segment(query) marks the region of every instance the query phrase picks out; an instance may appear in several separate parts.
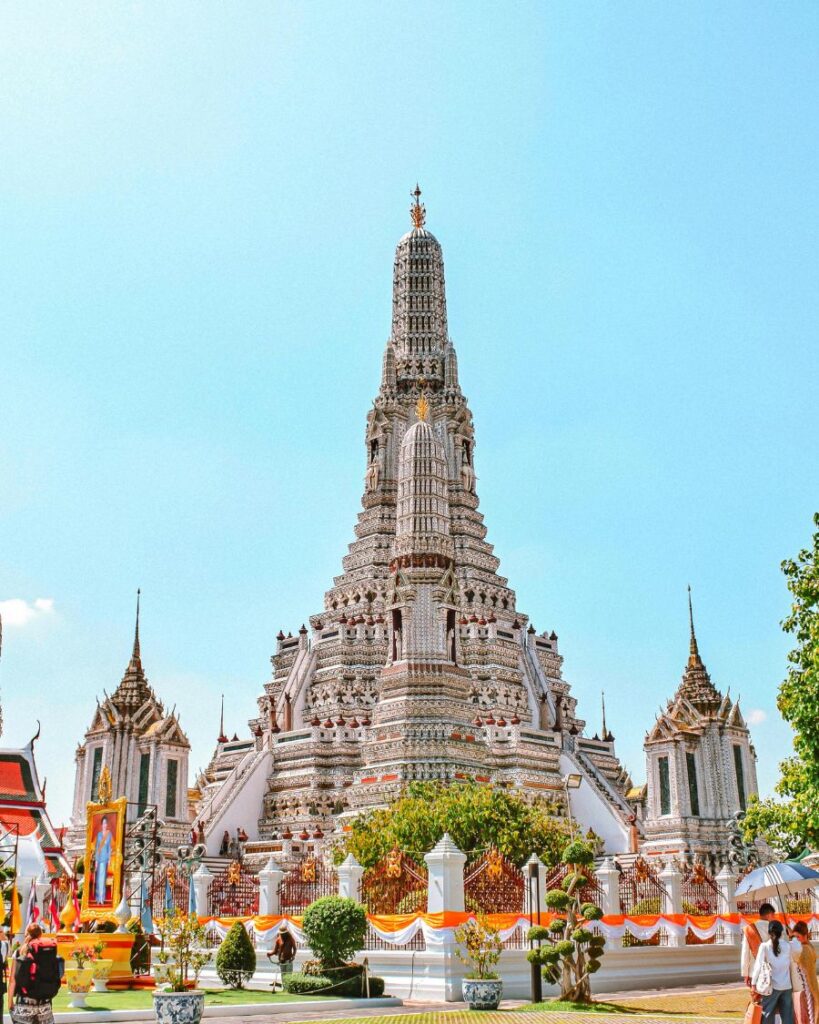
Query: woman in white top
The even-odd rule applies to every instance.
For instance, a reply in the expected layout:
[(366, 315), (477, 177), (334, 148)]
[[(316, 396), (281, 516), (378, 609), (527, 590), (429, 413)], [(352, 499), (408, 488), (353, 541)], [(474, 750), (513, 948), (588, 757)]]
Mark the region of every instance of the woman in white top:
[(762, 994), (762, 1024), (774, 1024), (777, 1013), (781, 1019), (781, 1024), (794, 1024), (792, 967), (801, 954), (801, 945), (797, 939), (783, 941), (783, 925), (778, 921), (772, 920), (768, 928), (769, 939), (761, 944), (757, 954), (752, 975), (752, 987), (757, 991), (763, 973), (767, 973), (763, 965), (770, 966), (772, 989), (769, 994)]

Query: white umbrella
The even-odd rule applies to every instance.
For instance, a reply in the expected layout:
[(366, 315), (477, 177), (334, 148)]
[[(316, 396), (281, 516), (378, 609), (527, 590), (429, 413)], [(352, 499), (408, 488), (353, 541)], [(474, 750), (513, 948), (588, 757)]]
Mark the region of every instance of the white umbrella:
[(737, 887), (735, 895), (762, 899), (778, 897), (783, 914), (785, 910), (783, 895), (792, 895), (805, 892), (819, 886), (819, 872), (797, 861), (786, 861), (767, 865), (754, 870), (744, 877)]

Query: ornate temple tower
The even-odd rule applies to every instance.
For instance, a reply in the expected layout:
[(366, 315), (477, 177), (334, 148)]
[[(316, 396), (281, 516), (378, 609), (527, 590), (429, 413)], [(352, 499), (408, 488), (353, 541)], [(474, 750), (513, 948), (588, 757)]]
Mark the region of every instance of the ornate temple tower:
[(628, 850), (630, 808), (623, 797), (627, 778), (614, 753), (612, 738), (587, 738), (568, 685), (562, 678), (557, 634), (537, 633), (520, 610), (487, 537), (475, 487), (473, 421), (460, 385), (456, 353), (448, 332), (443, 256), (439, 242), (425, 227), (425, 210), (416, 187), (411, 213), (413, 228), (398, 241), (393, 268), (392, 329), (382, 358), (380, 387), (367, 418), (365, 437), (365, 488), (354, 539), (320, 611), (294, 634), (279, 633), (271, 678), (258, 702), (259, 715), (250, 722), (256, 745), (222, 779), (220, 761), (205, 781), (198, 816), (208, 836), (209, 852), (216, 852), (223, 830), (241, 826), (268, 848), (281, 837), (327, 835), (348, 815), (389, 802), (412, 780), (484, 780), (565, 802), (562, 778), (568, 772), (580, 774), (583, 782), (573, 793), (573, 810), (580, 821), (595, 828), (611, 851)]
[(756, 757), (748, 729), (739, 707), (715, 688), (700, 655), (694, 625), (689, 587), (690, 654), (681, 682), (674, 697), (657, 719), (645, 740), (647, 780), (644, 853), (692, 860), (697, 857), (717, 867), (724, 854), (729, 821), (736, 813), (745, 809), (748, 798), (757, 793)]
[(139, 594), (138, 590), (135, 632), (131, 657), (122, 679), (115, 691), (98, 705), (91, 724), (77, 750), (74, 801), (67, 848), (76, 855), (84, 850), (86, 803), (96, 799), (99, 779), (104, 766), (110, 770), (114, 797), (127, 796), (130, 803), (129, 814), (135, 817), (141, 808), (154, 803), (163, 826), (162, 845), (170, 848), (187, 841), (190, 833), (188, 805), (188, 761), (190, 745), (175, 713), (167, 714), (148, 682), (142, 665), (139, 632)]

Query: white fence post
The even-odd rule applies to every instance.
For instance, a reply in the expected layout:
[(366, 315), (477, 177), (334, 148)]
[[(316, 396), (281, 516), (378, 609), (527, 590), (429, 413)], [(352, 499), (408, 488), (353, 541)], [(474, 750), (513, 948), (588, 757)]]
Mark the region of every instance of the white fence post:
[(360, 901), (360, 884), (364, 873), (364, 869), (351, 852), (337, 868), (338, 884), (338, 895)]
[(465, 908), (463, 871), (467, 858), (454, 843), (446, 832), (441, 840), (424, 858), (428, 868), (428, 913), (438, 913), (446, 910), (463, 912)]
[(197, 911), (197, 916), (208, 916), (209, 894), (210, 888), (213, 881), (213, 876), (206, 864), (202, 863), (198, 868), (189, 881), (194, 887)]
[(603, 893), (601, 903), (601, 908), (605, 915), (619, 915), (621, 911), (620, 906), (619, 885), (620, 873), (611, 858), (606, 858), (595, 873)]
[[(728, 864), (724, 864), (720, 871), (715, 878), (715, 883), (719, 889), (720, 897), (719, 914), (737, 913), (737, 902), (735, 894), (737, 883), (735, 876)], [(718, 941), (727, 945), (739, 945), (741, 941), (741, 935), (740, 931), (734, 932), (721, 928)]]
[[(668, 863), (659, 874), (659, 879), (665, 890), (661, 904), (661, 913), (665, 915), (681, 914), (683, 910), (682, 905), (682, 875), (673, 863)], [(680, 935), (672, 933), (668, 935), (668, 945), (674, 947), (684, 946), (686, 942), (686, 934)]]

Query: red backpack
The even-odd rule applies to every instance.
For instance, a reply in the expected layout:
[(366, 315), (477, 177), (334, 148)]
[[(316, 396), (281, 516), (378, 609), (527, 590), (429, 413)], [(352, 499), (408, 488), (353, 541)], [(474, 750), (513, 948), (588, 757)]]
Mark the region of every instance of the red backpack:
[(31, 941), (25, 956), (16, 960), (15, 991), (26, 998), (42, 1001), (52, 1000), (60, 990), (61, 982), (60, 962), (62, 958), (58, 957), (56, 941), (51, 938), (42, 938)]

